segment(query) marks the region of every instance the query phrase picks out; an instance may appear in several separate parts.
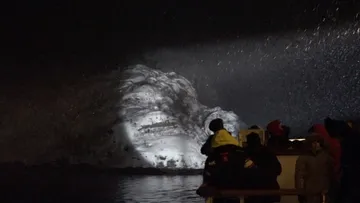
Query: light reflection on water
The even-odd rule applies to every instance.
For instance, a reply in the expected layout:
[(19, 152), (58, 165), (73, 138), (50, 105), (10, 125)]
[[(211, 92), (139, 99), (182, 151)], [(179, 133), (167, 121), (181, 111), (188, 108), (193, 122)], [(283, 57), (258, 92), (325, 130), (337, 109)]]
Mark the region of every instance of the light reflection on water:
[[(126, 203), (183, 203), (204, 203), (204, 199), (197, 196), (195, 192), (202, 182), (202, 175), (186, 176), (124, 176), (116, 174), (112, 174), (86, 173), (86, 171), (81, 171), (73, 173), (53, 170), (47, 170), (45, 171), (25, 171), (25, 173), (12, 172), (8, 173), (0, 173), (0, 188), (2, 188), (0, 198), (3, 202), (22, 203), (26, 202), (47, 203)], [(293, 203), (297, 202), (297, 196), (290, 196), (286, 197), (282, 197), (282, 203)]]
[(86, 171), (70, 172), (51, 170), (40, 170), (38, 171), (16, 171), (0, 172), (0, 188), (2, 188), (0, 198), (4, 202), (22, 203), (26, 202), (49, 203), (70, 203), (74, 202), (79, 203), (140, 203), (185, 202), (187, 203), (204, 202), (204, 200), (196, 195), (195, 191), (202, 182), (202, 175), (186, 176), (125, 176), (114, 174), (85, 173)]
[(204, 200), (196, 195), (195, 191), (202, 182), (202, 176), (129, 176), (127, 177), (121, 177), (119, 181), (119, 189), (116, 195), (116, 202), (147, 202), (151, 203), (172, 202), (187, 202), (191, 203), (200, 202), (204, 202)]

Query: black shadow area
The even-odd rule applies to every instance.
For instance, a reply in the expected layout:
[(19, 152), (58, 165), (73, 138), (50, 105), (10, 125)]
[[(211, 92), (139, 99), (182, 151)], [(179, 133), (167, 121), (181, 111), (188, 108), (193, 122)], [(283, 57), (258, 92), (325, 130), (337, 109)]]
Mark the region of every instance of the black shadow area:
[(80, 76), (103, 73), (119, 65), (123, 66), (134, 61), (138, 61), (142, 52), (164, 46), (182, 46), (204, 42), (213, 43), (220, 39), (233, 39), (265, 33), (284, 32), (295, 29), (311, 29), (319, 25), (334, 24), (339, 24), (355, 18), (360, 6), (357, 1), (349, 0), (330, 1), (326, 0), (286, 0), (269, 1), (259, 0), (249, 1), (245, 0), (213, 1), (178, 1), (174, 0), (153, 2), (136, 0), (132, 1), (117, 1), (113, 0), (99, 3), (98, 1), (46, 1), (42, 0), (30, 1), (16, 0), (4, 3), (2, 7), (3, 34), (4, 34), (2, 46), (4, 50), (2, 72), (2, 82), (12, 81), (16, 78), (29, 81), (42, 80), (46, 78), (57, 79), (59, 83), (65, 78), (74, 80)]
[(41, 167), (23, 168), (13, 165), (4, 166), (4, 163), (1, 168), (0, 175), (2, 179), (0, 185), (2, 189), (0, 199), (4, 202), (12, 202), (16, 203), (25, 202), (92, 202), (102, 202), (107, 203), (115, 202), (117, 195), (121, 190), (119, 181), (120, 177), (116, 175), (112, 175), (104, 173), (91, 172), (85, 168), (80, 167), (76, 170), (70, 169), (58, 169), (51, 167)]

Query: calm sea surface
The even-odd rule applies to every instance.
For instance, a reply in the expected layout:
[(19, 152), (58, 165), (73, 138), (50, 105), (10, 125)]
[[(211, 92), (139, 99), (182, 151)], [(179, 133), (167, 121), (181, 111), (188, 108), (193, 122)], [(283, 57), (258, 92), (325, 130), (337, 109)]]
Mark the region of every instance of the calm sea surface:
[(195, 191), (202, 182), (202, 176), (197, 175), (193, 176), (125, 176), (102, 174), (91, 175), (78, 173), (69, 175), (65, 174), (54, 173), (49, 175), (39, 174), (30, 174), (15, 176), (6, 176), (6, 174), (1, 174), (3, 181), (0, 185), (3, 189), (0, 193), (0, 202), (4, 203), (9, 202), (60, 202), (99, 203), (142, 202), (156, 203), (167, 202), (182, 202), (187, 203), (204, 202), (204, 200), (196, 195)]
[(119, 189), (117, 195), (117, 202), (173, 202), (204, 202), (204, 200), (195, 194), (195, 190), (198, 188), (202, 181), (202, 176), (146, 176), (144, 177), (122, 177), (120, 180), (123, 182), (119, 184)]

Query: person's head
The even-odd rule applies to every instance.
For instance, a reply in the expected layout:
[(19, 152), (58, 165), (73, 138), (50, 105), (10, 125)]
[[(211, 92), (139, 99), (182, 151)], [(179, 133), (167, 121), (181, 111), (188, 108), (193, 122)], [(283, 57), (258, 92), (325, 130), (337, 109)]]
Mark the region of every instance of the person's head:
[(209, 129), (213, 132), (216, 132), (222, 129), (224, 129), (223, 120), (219, 118), (212, 120), (209, 125)]
[(260, 129), (260, 127), (256, 125), (253, 125), (247, 129), (252, 130), (254, 130), (257, 129), (255, 130)]
[(328, 137), (329, 135), (329, 134), (324, 125), (320, 124), (313, 124), (308, 131), (309, 134), (315, 134), (313, 133), (318, 134), (323, 136), (321, 137)]
[(251, 133), (246, 136), (247, 146), (248, 147), (256, 147), (261, 146), (261, 141), (260, 136), (256, 133), (253, 132)]
[(323, 149), (324, 145), (324, 141), (320, 135), (313, 133), (306, 137), (306, 145), (307, 149), (311, 150), (313, 152), (317, 152)]
[(273, 136), (283, 136), (284, 134), (284, 130), (282, 125), (281, 124), (280, 120), (275, 120), (271, 122), (267, 125), (267, 130), (270, 135)]

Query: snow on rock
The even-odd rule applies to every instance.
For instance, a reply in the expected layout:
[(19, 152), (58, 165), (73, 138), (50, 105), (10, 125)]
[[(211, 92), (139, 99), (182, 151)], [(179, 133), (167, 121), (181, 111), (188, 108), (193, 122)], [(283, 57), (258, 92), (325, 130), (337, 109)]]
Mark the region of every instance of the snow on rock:
[[(238, 132), (240, 127), (244, 127), (246, 125), (240, 121), (237, 115), (230, 111), (224, 111), (219, 107), (209, 108), (199, 103), (196, 91), (187, 79), (173, 72), (167, 73), (157, 70), (152, 69), (143, 65), (136, 65), (128, 68), (124, 74), (125, 76), (121, 83), (119, 90), (122, 97), (119, 103), (119, 115), (121, 122), (114, 126), (114, 132), (116, 137), (120, 140), (125, 133), (133, 147), (132, 154), (127, 157), (142, 156), (137, 158), (130, 158), (120, 165), (123, 167), (146, 167), (179, 168), (188, 168), (193, 169), (202, 168), (206, 157), (200, 154), (200, 148), (210, 133), (208, 127), (211, 120), (217, 118), (222, 118), (225, 123), (225, 127), (235, 136)], [(147, 164), (138, 160), (145, 159)]]

